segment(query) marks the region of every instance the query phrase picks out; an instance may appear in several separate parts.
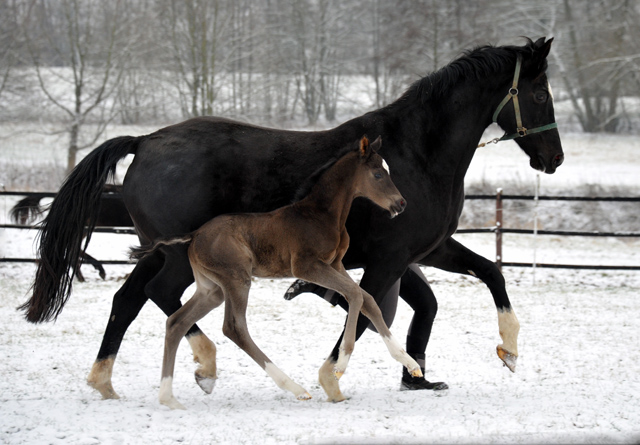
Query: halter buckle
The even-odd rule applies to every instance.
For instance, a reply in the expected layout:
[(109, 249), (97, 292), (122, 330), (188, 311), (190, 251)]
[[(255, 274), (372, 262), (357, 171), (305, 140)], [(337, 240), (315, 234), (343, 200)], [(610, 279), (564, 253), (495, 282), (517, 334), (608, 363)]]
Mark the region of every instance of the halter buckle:
[(528, 128), (522, 127), (517, 129), (517, 132), (520, 137), (523, 137), (527, 135), (528, 134), (527, 129)]
[(519, 92), (518, 88), (513, 87), (509, 89), (509, 95), (513, 96), (517, 96)]

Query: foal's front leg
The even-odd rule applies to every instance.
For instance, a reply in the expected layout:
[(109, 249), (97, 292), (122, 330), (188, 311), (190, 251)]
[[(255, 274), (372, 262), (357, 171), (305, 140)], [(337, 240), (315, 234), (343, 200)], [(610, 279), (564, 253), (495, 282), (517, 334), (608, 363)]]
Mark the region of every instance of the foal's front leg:
[(363, 301), (361, 289), (343, 269), (339, 271), (326, 263), (298, 261), (293, 271), (295, 277), (324, 286), (342, 294), (349, 303), (349, 311), (339, 350), (338, 358), (334, 361), (331, 354), (319, 370), (319, 381), (328, 396), (328, 401), (339, 402), (346, 399), (341, 392), (337, 380), (343, 375), (354, 348), (358, 318)]
[(392, 357), (406, 367), (413, 377), (422, 377), (423, 375), (419, 364), (403, 349), (400, 344), (391, 333), (383, 318), (381, 311), (374, 298), (362, 289), (363, 299), (363, 303), (362, 312), (373, 324), (379, 334), (380, 334)]
[(295, 382), (283, 372), (260, 350), (251, 337), (249, 333), (246, 321), (246, 314), (249, 286), (242, 283), (250, 283), (250, 277), (245, 280), (239, 280), (235, 283), (230, 280), (224, 284), (225, 290), (225, 316), (223, 324), (223, 333), (251, 357), (274, 381), (279, 388), (289, 391), (299, 400), (307, 400), (311, 399), (311, 395), (301, 386)]
[[(353, 341), (355, 342), (357, 319), (361, 311), (373, 324), (379, 334), (380, 334), (392, 357), (408, 369), (412, 376), (417, 377), (422, 377), (422, 373), (419, 365), (400, 345), (400, 344), (393, 336), (385, 322), (381, 311), (374, 298), (363, 289), (358, 286), (362, 298), (357, 315), (351, 313), (351, 301), (348, 300), (350, 309), (348, 317), (354, 316), (355, 320), (353, 324)], [(352, 280), (345, 269), (342, 263), (332, 265), (338, 272)], [(347, 338), (346, 329), (344, 338)], [(337, 362), (340, 363), (340, 354)], [(341, 377), (336, 375), (336, 378)]]

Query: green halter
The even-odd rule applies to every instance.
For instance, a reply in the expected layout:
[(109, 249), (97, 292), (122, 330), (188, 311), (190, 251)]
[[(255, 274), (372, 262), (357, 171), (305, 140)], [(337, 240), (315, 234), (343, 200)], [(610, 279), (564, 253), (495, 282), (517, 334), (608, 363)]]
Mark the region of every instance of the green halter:
[[(515, 133), (508, 135), (506, 132), (501, 138), (497, 138), (491, 141), (495, 143), (505, 140), (510, 140), (541, 132), (552, 129), (557, 128), (557, 123), (552, 123), (531, 129), (525, 128), (522, 123), (518, 94), (518, 84), (522, 60), (522, 56), (518, 54), (512, 86), (508, 93), (498, 106), (493, 115), (493, 123), (497, 123), (497, 119), (500, 113), (509, 100), (513, 99), (514, 108), (517, 128)], [(481, 144), (478, 146), (483, 146), (487, 144)]]

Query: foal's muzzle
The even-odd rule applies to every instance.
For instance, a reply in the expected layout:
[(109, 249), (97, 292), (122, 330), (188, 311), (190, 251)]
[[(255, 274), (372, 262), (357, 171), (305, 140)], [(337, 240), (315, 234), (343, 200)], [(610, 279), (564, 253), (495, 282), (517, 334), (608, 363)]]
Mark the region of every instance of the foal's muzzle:
[(393, 218), (397, 216), (405, 210), (407, 203), (405, 199), (404, 198), (400, 198), (393, 204), (389, 210), (390, 216), (390, 218)]

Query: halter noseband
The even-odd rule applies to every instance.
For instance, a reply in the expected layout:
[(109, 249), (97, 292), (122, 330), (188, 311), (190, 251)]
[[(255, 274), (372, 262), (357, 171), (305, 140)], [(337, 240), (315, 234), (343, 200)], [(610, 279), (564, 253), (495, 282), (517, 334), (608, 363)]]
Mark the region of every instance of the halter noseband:
[(517, 128), (516, 129), (516, 133), (510, 134), (505, 133), (501, 138), (496, 138), (486, 143), (482, 143), (477, 147), (482, 147), (489, 143), (497, 143), (501, 141), (514, 139), (556, 128), (557, 128), (557, 123), (552, 123), (531, 129), (525, 128), (522, 123), (518, 94), (519, 93), (518, 86), (519, 79), (522, 62), (522, 56), (518, 53), (512, 86), (507, 94), (498, 106), (493, 115), (492, 119), (492, 123), (497, 123), (497, 119), (500, 113), (509, 100), (513, 100)]

